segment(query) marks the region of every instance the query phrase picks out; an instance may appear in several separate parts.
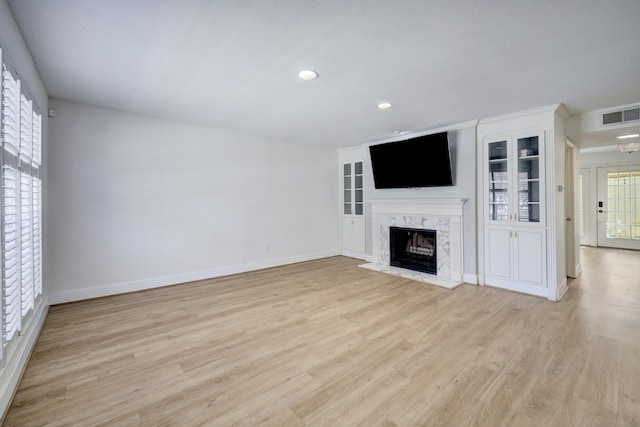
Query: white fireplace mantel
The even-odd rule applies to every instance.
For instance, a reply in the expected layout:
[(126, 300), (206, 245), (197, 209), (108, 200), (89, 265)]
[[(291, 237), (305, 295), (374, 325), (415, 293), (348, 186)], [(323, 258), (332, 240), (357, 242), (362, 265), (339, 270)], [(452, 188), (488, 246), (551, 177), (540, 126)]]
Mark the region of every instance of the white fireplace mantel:
[(408, 227), (422, 229), (435, 229), (437, 234), (438, 266), (437, 276), (432, 276), (430, 280), (422, 280), (434, 284), (452, 288), (462, 283), (463, 271), (463, 229), (462, 225), (463, 207), (466, 200), (450, 198), (444, 199), (436, 198), (432, 199), (370, 199), (372, 218), (372, 256), (373, 266), (388, 272), (389, 266), (389, 226)]

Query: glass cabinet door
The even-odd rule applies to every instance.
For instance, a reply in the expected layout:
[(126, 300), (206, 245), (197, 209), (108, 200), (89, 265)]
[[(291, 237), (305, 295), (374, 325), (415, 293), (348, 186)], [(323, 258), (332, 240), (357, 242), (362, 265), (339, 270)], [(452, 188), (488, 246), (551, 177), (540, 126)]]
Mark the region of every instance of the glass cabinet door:
[(364, 215), (364, 191), (363, 180), (364, 176), (363, 171), (363, 162), (355, 162), (354, 165), (354, 194), (355, 198), (354, 203), (355, 211), (355, 215)]
[(343, 215), (352, 215), (352, 170), (351, 163), (345, 163), (343, 166), (343, 192), (344, 190), (343, 199)]
[(540, 222), (540, 173), (539, 146), (538, 136), (517, 139), (517, 174), (518, 196), (518, 209), (517, 220), (520, 222)]
[(502, 141), (492, 142), (488, 144), (489, 156), (489, 177), (488, 181), (489, 185), (489, 219), (492, 221), (505, 221), (509, 220), (509, 196), (508, 192), (509, 188), (508, 151), (508, 145), (506, 140)]

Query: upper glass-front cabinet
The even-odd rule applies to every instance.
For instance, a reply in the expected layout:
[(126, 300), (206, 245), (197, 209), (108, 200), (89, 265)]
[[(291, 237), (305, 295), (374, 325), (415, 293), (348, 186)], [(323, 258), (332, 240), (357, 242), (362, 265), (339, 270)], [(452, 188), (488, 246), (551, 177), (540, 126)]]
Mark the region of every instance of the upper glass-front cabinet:
[(493, 221), (537, 223), (541, 222), (541, 169), (541, 135), (520, 137), (511, 137), (489, 141), (487, 146), (488, 220)]
[(360, 216), (364, 215), (364, 174), (363, 161), (343, 164), (343, 214)]
[(352, 191), (352, 163), (347, 163), (343, 165), (343, 192), (344, 190), (343, 199), (343, 215), (351, 215), (353, 210)]
[(508, 141), (503, 141), (489, 142), (489, 219), (495, 221), (507, 221), (509, 213), (509, 182), (508, 147)]
[(540, 172), (539, 149), (539, 139), (537, 135), (532, 137), (522, 138), (517, 138), (517, 150), (518, 168), (517, 172), (518, 188), (518, 210), (516, 219), (520, 222), (540, 222)]

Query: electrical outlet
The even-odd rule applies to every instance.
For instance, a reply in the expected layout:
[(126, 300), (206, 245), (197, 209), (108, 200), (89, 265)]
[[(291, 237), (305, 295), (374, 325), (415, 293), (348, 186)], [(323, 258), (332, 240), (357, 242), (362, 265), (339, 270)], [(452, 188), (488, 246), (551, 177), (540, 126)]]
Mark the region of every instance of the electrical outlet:
[(271, 250), (271, 242), (267, 241), (268, 242), (265, 242), (264, 246), (264, 250), (267, 251), (267, 252)]

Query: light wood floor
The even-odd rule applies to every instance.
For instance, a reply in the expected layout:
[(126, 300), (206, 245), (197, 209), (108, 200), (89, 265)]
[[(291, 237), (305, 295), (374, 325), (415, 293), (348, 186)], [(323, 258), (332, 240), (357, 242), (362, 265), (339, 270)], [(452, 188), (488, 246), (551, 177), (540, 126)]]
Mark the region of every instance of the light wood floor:
[(68, 425), (73, 426), (192, 426), (196, 425), (351, 426), (407, 426), (411, 425), (502, 426), (640, 425), (640, 252), (586, 248), (582, 250), (584, 273), (560, 303), (496, 289), (466, 285), (452, 291), (355, 267), (361, 261), (337, 257), (224, 278), (52, 307), (15, 399), (5, 421), (6, 426)]

